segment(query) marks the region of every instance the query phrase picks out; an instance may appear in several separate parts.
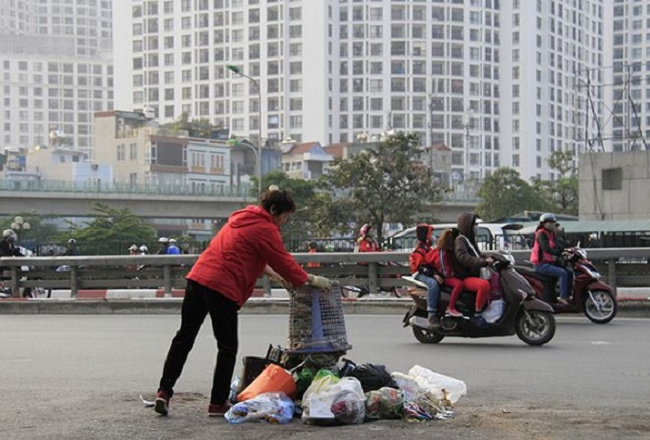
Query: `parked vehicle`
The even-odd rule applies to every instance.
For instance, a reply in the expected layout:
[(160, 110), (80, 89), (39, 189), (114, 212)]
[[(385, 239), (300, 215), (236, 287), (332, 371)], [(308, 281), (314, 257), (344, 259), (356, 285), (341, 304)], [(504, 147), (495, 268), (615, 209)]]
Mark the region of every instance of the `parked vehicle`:
[(456, 305), (456, 309), (464, 313), (462, 317), (445, 316), (450, 292), (447, 288), (443, 287), (438, 307), (438, 314), (440, 318), (440, 326), (436, 329), (431, 328), (427, 316), (427, 302), (426, 285), (408, 276), (402, 278), (419, 288), (409, 288), (409, 293), (414, 303), (403, 319), (404, 326), (411, 326), (415, 338), (422, 343), (438, 343), (449, 336), (476, 338), (484, 337), (517, 335), (521, 340), (530, 345), (540, 346), (550, 341), (554, 336), (556, 324), (551, 306), (536, 298), (534, 289), (530, 285), (513, 267), (514, 259), (511, 255), (501, 254), (494, 254), (495, 261), (493, 268), (500, 276), (500, 289), (503, 311), (489, 324), (482, 314), (477, 314), (474, 308), (475, 293), (464, 292)]
[(613, 288), (600, 280), (601, 274), (595, 266), (587, 257), (587, 251), (579, 247), (565, 249), (568, 255), (560, 264), (572, 268), (574, 275), (573, 296), (569, 298), (570, 304), (564, 305), (558, 302), (556, 289), (557, 279), (536, 273), (533, 266), (517, 265), (515, 269), (526, 278), (535, 290), (537, 297), (551, 305), (555, 313), (584, 313), (589, 320), (598, 324), (604, 324), (610, 322), (617, 315), (617, 304)]

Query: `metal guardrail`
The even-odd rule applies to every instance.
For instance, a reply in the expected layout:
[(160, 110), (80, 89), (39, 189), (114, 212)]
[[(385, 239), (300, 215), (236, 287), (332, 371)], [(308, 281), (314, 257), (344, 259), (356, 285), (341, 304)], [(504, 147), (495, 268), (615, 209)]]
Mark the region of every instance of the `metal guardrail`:
[[(8, 281), (14, 296), (18, 297), (21, 289), (27, 287), (38, 287), (50, 289), (70, 289), (74, 298), (80, 289), (139, 288), (163, 288), (166, 296), (171, 296), (173, 288), (184, 288), (186, 274), (199, 255), (152, 255), (148, 256), (92, 256), (70, 257), (0, 257), (0, 267), (6, 267), (10, 275)], [(379, 288), (400, 287), (404, 284), (398, 277), (409, 273), (408, 262), (409, 252), (385, 252), (377, 253), (326, 252), (320, 253), (293, 253), (297, 261), (305, 266), (310, 262), (321, 263), (320, 267), (305, 268), (308, 272), (338, 280), (344, 285), (363, 286), (376, 293)], [(611, 286), (650, 286), (650, 248), (631, 248), (627, 249), (589, 249), (589, 258), (597, 264), (606, 275), (607, 281)], [(257, 285), (269, 293), (272, 286), (267, 276), (259, 279)], [(528, 260), (531, 251), (512, 251), (518, 261)], [(55, 271), (62, 266), (69, 266), (69, 272)], [(31, 267), (27, 274), (21, 272), (21, 266)], [(140, 265), (145, 268), (137, 270)]]

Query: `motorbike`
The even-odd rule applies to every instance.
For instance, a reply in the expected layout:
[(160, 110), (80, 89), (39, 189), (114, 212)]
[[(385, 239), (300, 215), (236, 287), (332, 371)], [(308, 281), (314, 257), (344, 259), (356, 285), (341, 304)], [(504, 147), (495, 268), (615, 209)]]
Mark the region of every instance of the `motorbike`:
[(508, 254), (495, 254), (492, 269), (499, 278), (499, 289), (504, 308), (499, 316), (488, 321), (474, 309), (475, 293), (463, 292), (455, 307), (463, 313), (463, 317), (454, 317), (445, 315), (451, 291), (447, 286), (441, 286), (441, 296), (438, 304), (439, 328), (431, 328), (427, 318), (427, 286), (407, 275), (401, 278), (418, 287), (409, 287), (409, 294), (413, 301), (413, 305), (403, 318), (404, 327), (411, 326), (415, 338), (422, 343), (438, 343), (446, 337), (464, 337), (473, 338), (516, 335), (524, 342), (533, 346), (540, 346), (550, 341), (555, 334), (556, 324), (551, 306), (536, 298), (534, 290), (522, 275), (514, 270), (514, 257)]
[(567, 306), (558, 302), (556, 289), (557, 279), (537, 273), (533, 266), (517, 265), (516, 270), (525, 277), (535, 290), (537, 297), (550, 304), (556, 314), (571, 313), (583, 313), (593, 323), (604, 324), (613, 320), (617, 313), (617, 304), (613, 288), (600, 280), (601, 274), (592, 262), (587, 258), (587, 251), (579, 247), (565, 249), (566, 256), (560, 260), (560, 265), (572, 268), (574, 275), (573, 294)]

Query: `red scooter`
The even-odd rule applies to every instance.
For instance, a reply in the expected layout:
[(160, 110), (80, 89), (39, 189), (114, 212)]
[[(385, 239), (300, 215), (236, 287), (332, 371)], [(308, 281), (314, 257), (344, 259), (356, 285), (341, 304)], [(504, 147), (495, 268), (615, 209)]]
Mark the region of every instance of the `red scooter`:
[(617, 315), (617, 304), (613, 288), (600, 280), (601, 275), (598, 270), (587, 257), (587, 251), (579, 247), (565, 249), (565, 254), (560, 263), (565, 267), (570, 267), (574, 273), (573, 295), (569, 300), (570, 304), (564, 305), (558, 302), (556, 287), (557, 279), (536, 273), (534, 267), (518, 265), (514, 268), (527, 279), (536, 292), (536, 296), (551, 305), (555, 313), (584, 313), (589, 320), (598, 324), (604, 324), (609, 322)]

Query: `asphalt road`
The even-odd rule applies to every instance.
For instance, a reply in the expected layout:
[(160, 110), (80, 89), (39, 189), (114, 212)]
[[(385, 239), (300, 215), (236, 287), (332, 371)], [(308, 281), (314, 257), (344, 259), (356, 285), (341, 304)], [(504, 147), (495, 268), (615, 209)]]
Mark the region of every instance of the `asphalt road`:
[[(358, 362), (384, 363), (393, 371), (406, 372), (415, 364), (466, 381), (469, 393), (456, 404), (454, 419), (423, 424), (389, 421), (367, 423), (359, 426), (328, 428), (305, 426), (297, 419), (290, 425), (272, 426), (264, 424), (233, 425), (207, 417), (207, 398), (217, 348), (205, 324), (177, 387), (170, 417), (162, 418), (142, 406), (138, 395), (154, 396), (166, 351), (179, 323), (178, 316), (42, 315), (8, 315), (0, 317), (0, 440), (45, 439), (249, 439), (290, 438), (330, 440), (333, 432), (342, 438), (409, 439), (416, 437), (454, 439), (650, 439), (650, 319), (617, 319), (608, 325), (595, 325), (582, 318), (558, 318), (559, 327), (553, 341), (542, 347), (530, 347), (514, 337), (475, 339), (447, 338), (437, 345), (419, 344), (396, 316), (347, 316), (348, 338), (353, 347), (347, 356)], [(240, 355), (264, 355), (269, 343), (285, 345), (289, 327), (285, 316), (244, 315), (240, 322)]]

